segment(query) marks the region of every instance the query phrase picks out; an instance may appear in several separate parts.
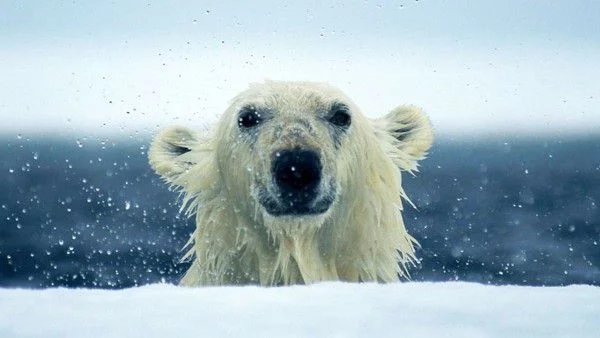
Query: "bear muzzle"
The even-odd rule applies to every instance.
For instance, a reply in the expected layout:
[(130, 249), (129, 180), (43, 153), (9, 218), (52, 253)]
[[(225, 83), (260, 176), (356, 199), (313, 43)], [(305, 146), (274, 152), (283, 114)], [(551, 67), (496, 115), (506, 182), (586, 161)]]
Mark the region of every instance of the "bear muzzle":
[(323, 168), (319, 154), (315, 150), (296, 148), (276, 151), (273, 157), (271, 171), (274, 184), (277, 192), (276, 196), (267, 193), (261, 194), (260, 201), (268, 213), (274, 216), (291, 215), (303, 215), (320, 214), (326, 212), (334, 199), (330, 194), (321, 194), (320, 190), (323, 172)]

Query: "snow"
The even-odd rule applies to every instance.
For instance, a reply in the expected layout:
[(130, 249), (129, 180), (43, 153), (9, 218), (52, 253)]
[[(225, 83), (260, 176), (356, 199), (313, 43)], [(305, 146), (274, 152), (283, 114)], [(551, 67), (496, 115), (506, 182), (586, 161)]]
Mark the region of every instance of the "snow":
[(64, 289), (31, 290), (17, 289), (0, 289), (0, 337), (167, 337), (190, 336), (209, 337), (230, 336), (253, 337), (394, 337), (597, 337), (600, 328), (600, 287), (580, 285), (555, 287), (494, 286), (460, 282), (437, 283), (351, 284), (330, 282), (307, 286), (279, 287), (275, 288), (241, 287), (184, 288), (165, 284), (158, 284), (122, 290)]

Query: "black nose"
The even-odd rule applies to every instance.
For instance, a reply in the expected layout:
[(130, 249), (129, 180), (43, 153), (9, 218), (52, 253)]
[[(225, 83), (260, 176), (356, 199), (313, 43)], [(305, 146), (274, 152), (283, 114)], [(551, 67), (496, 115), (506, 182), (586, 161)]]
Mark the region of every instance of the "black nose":
[(291, 204), (305, 204), (315, 199), (317, 192), (317, 188), (320, 182), (322, 167), (321, 162), (317, 153), (311, 150), (296, 149), (294, 150), (283, 150), (276, 153), (272, 169), (275, 181), (280, 190), (282, 200)]

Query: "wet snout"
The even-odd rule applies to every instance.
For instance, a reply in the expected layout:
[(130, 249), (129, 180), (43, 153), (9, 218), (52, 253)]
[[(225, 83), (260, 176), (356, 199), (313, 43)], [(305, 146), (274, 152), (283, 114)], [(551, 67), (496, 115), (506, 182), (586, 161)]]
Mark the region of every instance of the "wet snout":
[(317, 197), (322, 175), (322, 164), (319, 156), (314, 150), (296, 148), (291, 150), (281, 150), (275, 153), (275, 157), (272, 163), (272, 174), (276, 185), (281, 195), (282, 200), (286, 201), (289, 206), (295, 209), (303, 209), (310, 205)]
[(327, 168), (324, 168), (323, 155), (316, 137), (316, 130), (306, 119), (299, 119), (286, 123), (282, 123), (274, 127), (271, 140), (272, 151), (270, 157), (270, 179), (268, 184), (258, 192), (258, 198), (265, 211), (272, 216), (297, 216), (318, 215), (327, 212), (335, 198), (335, 187), (332, 183), (331, 175), (325, 175)]

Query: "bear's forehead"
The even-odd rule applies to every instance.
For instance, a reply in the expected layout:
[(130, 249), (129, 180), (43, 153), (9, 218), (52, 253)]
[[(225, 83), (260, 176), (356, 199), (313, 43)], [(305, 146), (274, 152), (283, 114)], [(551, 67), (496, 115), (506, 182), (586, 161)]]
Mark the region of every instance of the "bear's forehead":
[(347, 97), (339, 90), (327, 84), (310, 82), (274, 81), (267, 81), (263, 83), (252, 84), (248, 90), (239, 95), (235, 101), (239, 105), (251, 105), (285, 111), (289, 110), (315, 111), (326, 109), (332, 104), (336, 102), (348, 102)]

